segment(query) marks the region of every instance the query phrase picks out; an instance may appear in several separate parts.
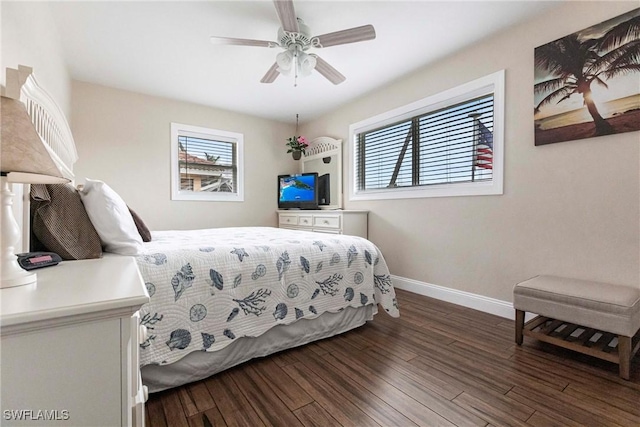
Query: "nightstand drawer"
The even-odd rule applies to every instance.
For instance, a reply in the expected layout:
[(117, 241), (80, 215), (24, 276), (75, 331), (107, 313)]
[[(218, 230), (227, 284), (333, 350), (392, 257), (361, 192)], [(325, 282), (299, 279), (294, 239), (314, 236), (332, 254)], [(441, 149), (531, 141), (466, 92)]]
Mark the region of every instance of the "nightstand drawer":
[(279, 224), (284, 225), (297, 225), (298, 223), (298, 216), (293, 214), (280, 214), (279, 217)]
[(334, 215), (313, 215), (313, 226), (316, 227), (331, 228), (336, 229), (340, 229), (340, 216)]

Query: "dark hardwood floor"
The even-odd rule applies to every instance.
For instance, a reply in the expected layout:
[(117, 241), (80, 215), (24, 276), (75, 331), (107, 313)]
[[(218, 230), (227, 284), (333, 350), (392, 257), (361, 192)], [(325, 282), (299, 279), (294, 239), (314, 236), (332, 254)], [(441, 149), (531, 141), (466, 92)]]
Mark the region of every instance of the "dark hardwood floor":
[(619, 379), (617, 365), (536, 342), (526, 337), (523, 347), (514, 346), (514, 322), (499, 317), (398, 290), (401, 318), (394, 319), (381, 312), (369, 324), (348, 333), (247, 363), (199, 382), (151, 395), (147, 404), (147, 426), (380, 426), (507, 426), (640, 426), (640, 355), (632, 361), (630, 382)]

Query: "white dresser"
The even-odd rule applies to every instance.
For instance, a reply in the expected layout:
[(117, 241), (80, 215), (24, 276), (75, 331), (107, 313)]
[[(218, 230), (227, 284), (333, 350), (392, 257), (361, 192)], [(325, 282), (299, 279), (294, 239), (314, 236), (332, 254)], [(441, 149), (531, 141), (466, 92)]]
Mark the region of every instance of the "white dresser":
[(63, 262), (57, 266), (37, 270), (38, 284), (4, 289), (0, 290), (1, 382), (2, 425), (143, 426), (146, 391), (141, 382), (139, 370), (139, 345), (145, 332), (139, 329), (138, 309), (150, 299), (133, 257), (105, 255), (104, 259)]
[(368, 211), (344, 210), (277, 210), (279, 228), (285, 228), (303, 230), (325, 233), (352, 235), (367, 238), (368, 234)]

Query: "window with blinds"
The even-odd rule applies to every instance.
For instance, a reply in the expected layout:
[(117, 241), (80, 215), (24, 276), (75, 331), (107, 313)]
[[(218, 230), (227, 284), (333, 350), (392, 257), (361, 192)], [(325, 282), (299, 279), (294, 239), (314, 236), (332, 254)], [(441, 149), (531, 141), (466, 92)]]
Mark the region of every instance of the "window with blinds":
[(172, 123), (172, 199), (177, 200), (241, 200), (242, 196), (242, 134)]
[(488, 180), (492, 179), (493, 111), (493, 94), (427, 114), (422, 115), (378, 129), (358, 134), (358, 164), (357, 177), (360, 190), (402, 187), (460, 182), (473, 182), (477, 180)]
[(351, 199), (371, 199), (485, 194), (502, 194), (502, 114), (504, 73), (497, 74), (446, 92), (351, 126), (353, 162)]

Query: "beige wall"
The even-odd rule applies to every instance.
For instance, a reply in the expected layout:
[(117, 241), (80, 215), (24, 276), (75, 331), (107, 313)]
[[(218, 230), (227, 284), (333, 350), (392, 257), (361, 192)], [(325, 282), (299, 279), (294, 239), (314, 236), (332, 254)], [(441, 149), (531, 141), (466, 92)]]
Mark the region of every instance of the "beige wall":
[[(286, 154), (285, 143), (287, 136), (293, 132), (294, 126), (245, 115), (192, 104), (139, 94), (82, 82), (72, 81), (72, 127), (80, 159), (75, 168), (77, 182), (81, 183), (86, 177), (103, 180), (116, 190), (153, 230), (170, 229), (190, 229), (231, 226), (276, 226), (276, 174), (294, 172), (298, 165)], [(244, 134), (245, 176), (245, 202), (170, 201), (170, 122), (207, 127)]]
[(0, 5), (1, 25), (0, 84), (5, 85), (5, 67), (16, 68), (19, 64), (32, 67), (39, 84), (50, 93), (68, 117), (70, 110), (70, 77), (62, 56), (62, 49), (56, 28), (49, 10), (49, 4), (45, 2), (11, 2), (1, 1)]
[(503, 196), (486, 196), (351, 202), (345, 198), (346, 209), (369, 209), (369, 238), (381, 248), (393, 274), (407, 278), (499, 299), (511, 302), (513, 284), (538, 274), (553, 274), (639, 286), (640, 240), (640, 132), (635, 132), (535, 147), (533, 133), (533, 55), (535, 47), (639, 7), (637, 2), (570, 2), (548, 14), (502, 33), (370, 94), (302, 127), (302, 132), (308, 136), (326, 135), (348, 140), (348, 128), (351, 124), (502, 69), (506, 69), (505, 188)]

